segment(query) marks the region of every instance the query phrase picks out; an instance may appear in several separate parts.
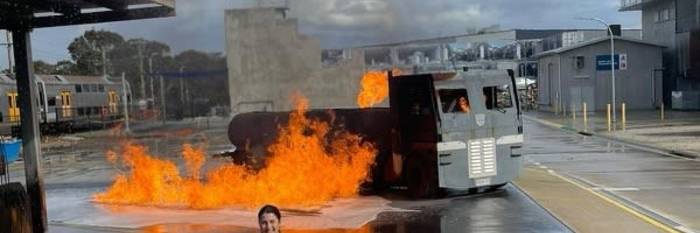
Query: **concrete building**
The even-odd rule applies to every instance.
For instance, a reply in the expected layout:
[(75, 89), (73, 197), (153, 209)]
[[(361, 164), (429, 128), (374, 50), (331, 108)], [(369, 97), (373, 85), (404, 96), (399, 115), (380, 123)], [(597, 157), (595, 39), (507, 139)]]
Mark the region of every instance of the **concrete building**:
[(695, 0), (620, 0), (621, 6), (619, 11), (642, 11), (642, 37), (644, 41), (665, 46), (663, 53), (664, 61), (664, 76), (663, 87), (664, 103), (670, 105), (673, 91), (700, 91), (700, 42), (700, 12), (699, 3)]
[[(296, 91), (308, 97), (312, 108), (336, 108), (355, 107), (361, 77), (366, 70), (399, 68), (406, 73), (413, 71), (424, 72), (430, 69), (444, 69), (453, 66), (461, 67), (466, 66), (490, 69), (516, 69), (518, 76), (535, 77), (534, 72), (523, 72), (527, 70), (538, 71), (537, 64), (528, 58), (544, 51), (543, 43), (548, 38), (559, 38), (571, 44), (603, 33), (593, 30), (570, 29), (554, 30), (521, 29), (486, 31), (468, 34), (366, 46), (358, 48), (342, 49), (321, 49), (319, 40), (299, 33), (296, 19), (286, 18), (287, 7), (258, 7), (260, 8), (227, 10), (225, 19), (226, 25), (227, 65), (229, 69), (229, 83), (232, 113), (237, 113), (253, 111), (280, 111), (292, 109), (290, 95)], [(527, 69), (521, 67), (525, 61), (528, 65)]]
[[(608, 36), (608, 30), (600, 29), (575, 29), (577, 30), (566, 31), (544, 38), (542, 43), (543, 49), (541, 50), (546, 51), (566, 47), (572, 46), (576, 44), (588, 41), (599, 38)], [(641, 29), (623, 29), (621, 32), (621, 36), (625, 38), (635, 39), (642, 40)]]
[(526, 58), (542, 51), (538, 44), (544, 38), (571, 30), (558, 30), (513, 29), (507, 30), (490, 31), (444, 37), (374, 45), (362, 47), (365, 51), (365, 63), (370, 67), (384, 68), (389, 67), (405, 67), (409, 68), (416, 65), (432, 65), (451, 62), (451, 57), (460, 62), (465, 62), (505, 60), (518, 60)]
[[(587, 103), (589, 110), (604, 111), (608, 103), (612, 103), (612, 86), (610, 66), (610, 38), (600, 38), (571, 46), (549, 51), (536, 56), (539, 68), (538, 85), (538, 104), (543, 111), (559, 111), (565, 108), (567, 112), (573, 108), (579, 111), (583, 102)], [(658, 101), (661, 97), (661, 74), (659, 70), (663, 67), (662, 60), (662, 46), (638, 40), (618, 37), (615, 40), (617, 66), (616, 73), (616, 97), (618, 105), (624, 102), (628, 109), (652, 109), (659, 105)]]
[(227, 63), (229, 74), (229, 85), (232, 114), (254, 111), (285, 111), (293, 108), (290, 96), (297, 91), (310, 100), (310, 107), (315, 108), (346, 107), (354, 107), (361, 77), (364, 71), (364, 53), (358, 49), (350, 49), (341, 51), (340, 59), (326, 65), (322, 64), (322, 51), (319, 40), (297, 33), (297, 21), (286, 17), (286, 8), (259, 8), (227, 10), (225, 15)]
[[(367, 46), (363, 47), (365, 51), (365, 60), (368, 67), (384, 68), (391, 67), (404, 67), (409, 68), (416, 65), (432, 65), (451, 62), (451, 57), (458, 62), (468, 62), (500, 61), (494, 66), (499, 68), (511, 66), (502, 64), (510, 62), (516, 64), (535, 55), (546, 51), (574, 45), (583, 42), (607, 36), (607, 30), (581, 29), (512, 29), (504, 30), (490, 31), (444, 37)], [(635, 29), (623, 29), (622, 37), (634, 39), (641, 39), (641, 30)]]

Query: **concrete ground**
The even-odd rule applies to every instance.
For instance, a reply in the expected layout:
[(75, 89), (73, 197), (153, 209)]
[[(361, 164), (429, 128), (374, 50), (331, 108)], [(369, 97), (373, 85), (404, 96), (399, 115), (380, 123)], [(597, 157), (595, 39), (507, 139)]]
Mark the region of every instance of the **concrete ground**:
[[(643, 224), (621, 219), (630, 218), (657, 228), (652, 230), (691, 232), (700, 232), (700, 208), (700, 194), (700, 161), (658, 152), (633, 145), (605, 138), (584, 136), (575, 132), (564, 130), (553, 124), (536, 123), (539, 121), (528, 120), (526, 124), (525, 151), (529, 165), (517, 183), (536, 200), (577, 231), (586, 232), (601, 232), (619, 227), (618, 231), (644, 231), (635, 228)], [(579, 187), (579, 192), (559, 188), (548, 181), (553, 176)], [(591, 194), (609, 204), (597, 206), (586, 201)], [(627, 214), (616, 217), (612, 214), (614, 209)], [(556, 204), (567, 199), (574, 199), (568, 204), (562, 205)], [(542, 178), (522, 180), (529, 175)], [(572, 213), (580, 216), (570, 217)]]
[[(699, 206), (700, 166), (697, 162), (678, 157), (671, 157), (635, 149), (625, 144), (602, 138), (587, 137), (534, 121), (527, 120), (526, 124), (525, 169), (515, 182), (498, 191), (475, 195), (455, 196), (433, 200), (406, 200), (399, 191), (376, 196), (368, 196), (334, 201), (314, 211), (283, 211), (285, 232), (551, 232), (653, 232), (698, 231), (700, 213), (692, 207)], [(50, 233), (85, 232), (255, 232), (255, 212), (241, 209), (227, 209), (202, 211), (102, 205), (90, 202), (91, 195), (102, 190), (109, 185), (116, 170), (104, 160), (104, 150), (119, 144), (123, 137), (115, 136), (113, 131), (82, 133), (47, 143), (45, 150), (44, 172)], [(208, 142), (210, 152), (228, 148), (226, 121), (210, 122), (208, 127), (189, 121), (141, 129), (135, 127), (130, 139), (149, 146), (156, 154), (178, 161), (175, 155), (183, 142)], [(23, 180), (22, 162), (12, 164), (12, 180)], [(211, 166), (225, 161), (211, 159)]]
[(546, 112), (527, 112), (526, 115), (537, 120), (541, 120), (558, 125), (567, 129), (577, 131), (591, 133), (627, 142), (654, 147), (670, 152), (685, 156), (694, 157), (700, 156), (700, 117), (700, 111), (665, 111), (663, 121), (661, 118), (661, 111), (630, 111), (626, 113), (626, 123), (623, 128), (621, 112), (618, 112), (618, 122), (611, 124), (612, 131), (608, 133), (607, 114), (604, 112), (589, 113), (587, 124), (584, 124), (584, 119), (582, 113), (577, 113), (575, 118), (569, 111), (566, 115), (562, 114), (558, 115)]
[[(47, 139), (44, 145), (44, 175), (49, 223), (49, 233), (130, 232), (256, 232), (255, 211), (232, 208), (202, 211), (175, 209), (161, 209), (144, 207), (103, 205), (91, 202), (91, 195), (105, 189), (111, 182), (112, 175), (118, 171), (105, 161), (104, 151), (118, 145), (124, 138), (112, 131), (87, 132), (60, 138)], [(459, 195), (441, 199), (420, 201), (408, 200), (399, 191), (386, 193), (380, 196), (369, 196), (333, 201), (314, 211), (283, 211), (285, 232), (571, 232), (568, 228), (516, 187), (510, 185), (498, 191), (478, 195), (464, 196)], [(227, 148), (229, 144), (226, 135), (226, 121), (213, 122), (207, 127), (190, 122), (169, 123), (165, 126), (144, 128), (134, 127), (129, 140), (148, 145), (155, 154), (176, 161), (176, 155), (183, 142), (208, 142), (210, 152)], [(11, 165), (12, 181), (23, 181), (23, 164), (19, 162)], [(227, 162), (211, 158), (213, 164)]]

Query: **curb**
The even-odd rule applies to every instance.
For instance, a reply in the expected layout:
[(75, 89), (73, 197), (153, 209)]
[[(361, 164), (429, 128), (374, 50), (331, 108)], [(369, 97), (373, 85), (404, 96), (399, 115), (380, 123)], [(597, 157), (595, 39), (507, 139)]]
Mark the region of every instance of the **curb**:
[(590, 137), (597, 137), (622, 143), (627, 144), (646, 149), (673, 155), (689, 159), (700, 159), (700, 153), (689, 151), (675, 150), (671, 150), (664, 148), (646, 145), (636, 142), (634, 142), (616, 137), (601, 134), (592, 132), (588, 132), (580, 131), (567, 125), (564, 125), (550, 121), (540, 119), (525, 115), (522, 117), (547, 126), (548, 126), (572, 133)]

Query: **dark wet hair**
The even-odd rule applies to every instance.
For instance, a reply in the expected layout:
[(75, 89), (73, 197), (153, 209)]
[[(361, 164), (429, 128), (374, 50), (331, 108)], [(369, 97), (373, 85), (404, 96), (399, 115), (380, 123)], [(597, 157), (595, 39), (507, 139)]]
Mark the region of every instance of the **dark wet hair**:
[(278, 221), (281, 221), (281, 216), (280, 212), (278, 208), (272, 205), (265, 205), (259, 210), (258, 215), (258, 221), (260, 221), (261, 220), (263, 215), (268, 213), (272, 213), (273, 214), (277, 217)]

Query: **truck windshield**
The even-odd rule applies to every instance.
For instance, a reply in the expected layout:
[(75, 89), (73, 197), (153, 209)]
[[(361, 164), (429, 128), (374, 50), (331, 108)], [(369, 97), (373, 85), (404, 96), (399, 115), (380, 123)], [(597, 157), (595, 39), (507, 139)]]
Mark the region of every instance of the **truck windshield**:
[(510, 89), (510, 85), (501, 85), (499, 86), (488, 86), (483, 88), (483, 94), (486, 108), (489, 110), (493, 110), (504, 111), (504, 109), (513, 107)]

